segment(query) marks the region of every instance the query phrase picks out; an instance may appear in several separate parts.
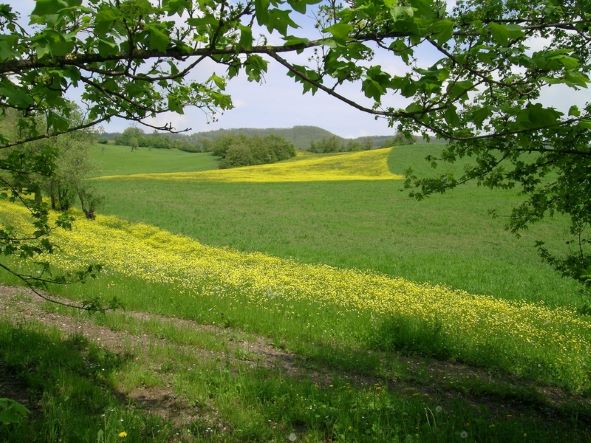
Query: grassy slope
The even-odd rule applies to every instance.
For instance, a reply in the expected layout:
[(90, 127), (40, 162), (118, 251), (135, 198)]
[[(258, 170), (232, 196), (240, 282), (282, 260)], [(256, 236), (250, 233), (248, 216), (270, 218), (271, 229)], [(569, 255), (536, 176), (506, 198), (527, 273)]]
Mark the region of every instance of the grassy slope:
[(300, 151), (298, 156), (289, 160), (268, 164), (205, 171), (189, 172), (149, 173), (116, 175), (106, 177), (102, 179), (150, 180), (171, 181), (200, 181), (257, 183), (296, 182), (308, 182), (378, 180), (402, 180), (403, 176), (391, 174), (388, 165), (389, 148), (366, 151), (362, 151), (351, 153), (342, 153), (327, 155), (319, 155), (311, 154)]
[[(260, 251), (283, 257), (295, 257), (300, 261), (374, 270), (415, 280), (443, 284), (477, 293), (484, 293), (512, 299), (542, 300), (553, 305), (581, 303), (573, 283), (558, 276), (539, 260), (533, 248), (535, 238), (560, 239), (564, 228), (558, 223), (544, 223), (517, 239), (503, 229), (503, 219), (490, 219), (488, 209), (497, 209), (503, 215), (518, 198), (514, 192), (492, 191), (469, 185), (450, 193), (418, 202), (408, 198), (400, 181), (368, 181), (289, 183), (232, 183), (149, 180), (127, 181), (96, 181), (97, 186), (107, 197), (103, 212), (119, 215), (131, 220), (152, 223), (174, 232), (192, 236), (209, 245), (228, 246), (247, 251)], [(395, 147), (389, 159), (392, 172), (401, 173), (410, 166), (421, 165), (426, 154), (440, 148), (432, 146)]]
[(217, 162), (214, 157), (206, 153), (190, 153), (178, 150), (169, 150), (142, 148), (132, 151), (128, 147), (97, 144), (91, 148), (91, 157), (95, 167), (94, 176), (102, 176), (148, 172), (153, 173), (183, 171), (197, 171), (217, 168)]

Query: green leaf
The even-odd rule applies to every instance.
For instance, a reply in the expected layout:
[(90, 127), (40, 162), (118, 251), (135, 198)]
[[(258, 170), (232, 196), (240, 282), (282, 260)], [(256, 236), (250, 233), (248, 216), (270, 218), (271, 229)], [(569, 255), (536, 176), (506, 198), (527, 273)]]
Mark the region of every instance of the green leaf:
[(118, 45), (115, 43), (111, 41), (104, 39), (98, 39), (98, 46), (99, 54), (102, 56), (108, 56), (117, 53), (118, 49)]
[(226, 83), (225, 79), (221, 77), (214, 73), (214, 74), (211, 75), (209, 80), (214, 82), (216, 86), (220, 89), (224, 89), (226, 85)]
[(491, 33), (494, 41), (499, 44), (503, 46), (508, 46), (511, 40), (521, 39), (524, 35), (522, 27), (518, 25), (512, 24), (489, 23), (487, 26), (488, 29)]
[(241, 25), (239, 27), (240, 31), (240, 35), (239, 44), (241, 48), (249, 49), (252, 48), (253, 40), (252, 34), (252, 30), (250, 27)]
[[(313, 70), (308, 69), (304, 66), (298, 65), (294, 65), (294, 67), (297, 71), (301, 73), (308, 79), (314, 82), (322, 83), (322, 78), (319, 73)], [(298, 82), (303, 84), (303, 93), (311, 92), (313, 95), (317, 92), (318, 88), (315, 84), (308, 81), (302, 78), (294, 73), (290, 71), (287, 76), (294, 78)]]
[(410, 6), (394, 6), (390, 8), (390, 13), (392, 17), (392, 18), (395, 22), (399, 20), (401, 20), (415, 16), (414, 15), (414, 9)]
[(424, 108), (420, 104), (416, 103), (412, 103), (406, 107), (405, 110), (406, 112), (410, 113), (414, 113), (421, 112)]
[(389, 74), (385, 73), (379, 65), (369, 67), (366, 72), (366, 79), (363, 81), (362, 88), (367, 98), (373, 98), (376, 102), (380, 101), (382, 96), (386, 93), (386, 88), (392, 84), (392, 80)]
[(569, 116), (579, 117), (580, 116), (580, 112), (579, 108), (575, 105), (574, 105), (570, 107), (568, 113)]
[(378, 103), (385, 92), (385, 88), (378, 82), (371, 78), (368, 78), (363, 81), (362, 89), (366, 97), (374, 99)]
[(405, 97), (412, 97), (416, 93), (417, 89), (417, 84), (414, 80), (407, 76), (393, 77), (391, 81), (391, 86), (393, 89), (400, 90), (401, 94)]
[(181, 15), (184, 11), (189, 9), (191, 6), (191, 0), (163, 0), (163, 8), (167, 11), (169, 15), (177, 14)]
[(320, 3), (321, 0), (288, 0), (288, 4), (296, 11), (302, 14), (306, 14), (307, 5), (315, 4)]
[(249, 81), (260, 81), (264, 72), (266, 72), (267, 67), (267, 63), (261, 56), (257, 55), (249, 55), (246, 60), (244, 64), (245, 72), (247, 73), (247, 77)]
[(63, 116), (55, 112), (50, 111), (47, 116), (47, 126), (52, 129), (56, 132), (63, 132), (69, 128), (69, 120)]
[(454, 22), (448, 19), (439, 20), (435, 21), (432, 27), (432, 31), (434, 39), (440, 43), (444, 43), (448, 41), (453, 36), (454, 26)]
[(460, 125), (461, 121), (457, 113), (456, 108), (455, 106), (451, 105), (446, 109), (444, 113), (444, 117), (447, 123), (452, 126), (456, 127)]
[(476, 109), (472, 111), (472, 120), (476, 126), (480, 128), (485, 120), (492, 114), (492, 109), (488, 106), (484, 106), (484, 107)]
[(170, 42), (170, 39), (167, 33), (166, 33), (158, 27), (154, 25), (147, 26), (149, 34), (148, 44), (150, 48), (159, 51), (163, 51), (167, 49)]
[(40, 16), (45, 16), (55, 14), (61, 10), (70, 6), (66, 0), (36, 0), (36, 4), (34, 9), (31, 15)]
[(292, 20), (289, 13), (291, 12), (277, 9), (271, 9), (268, 13), (268, 17), (266, 26), (269, 31), (277, 30), (281, 35), (286, 36), (288, 27), (294, 28), (298, 28), (300, 26)]
[(396, 55), (400, 56), (405, 63), (408, 63), (410, 60), (410, 58), (413, 54), (413, 50), (407, 46), (403, 39), (397, 39), (391, 43), (389, 47)]
[(591, 129), (591, 120), (585, 120), (587, 119), (579, 121), (578, 126), (585, 129)]
[(342, 22), (331, 26), (324, 29), (324, 32), (331, 33), (335, 41), (346, 41), (350, 32), (353, 30), (353, 26), (347, 23), (342, 23)]
[(556, 61), (562, 65), (565, 69), (569, 70), (578, 68), (580, 64), (579, 60), (577, 58), (564, 54), (558, 54), (560, 55), (555, 55), (547, 58), (551, 61)]
[(561, 113), (552, 108), (544, 108), (542, 104), (530, 104), (523, 110), (518, 113), (516, 121), (522, 128), (531, 129), (549, 127), (556, 124)]
[(64, 34), (59, 32), (48, 29), (44, 33), (40, 35), (39, 43), (46, 45), (51, 55), (59, 57), (68, 54), (72, 50), (74, 45), (72, 41), (65, 38)]
[(14, 47), (16, 46), (18, 39), (17, 35), (11, 34), (13, 35), (4, 35), (0, 36), (0, 60), (6, 60), (13, 59), (15, 55)]
[(172, 94), (168, 96), (168, 109), (179, 114), (183, 114), (184, 112), (184, 103), (175, 95)]
[(268, 11), (270, 3), (270, 0), (255, 0), (255, 14), (259, 25), (266, 25), (268, 21), (269, 16)]
[(22, 88), (10, 83), (7, 79), (0, 84), (0, 96), (7, 98), (9, 103), (15, 107), (26, 108), (34, 103), (34, 100), (28, 92)]
[(452, 83), (448, 88), (448, 92), (452, 97), (453, 99), (462, 98), (467, 98), (467, 92), (473, 88), (474, 86), (473, 82), (469, 80), (465, 80), (460, 82)]
[(285, 45), (289, 46), (304, 45), (308, 43), (310, 39), (293, 36), (287, 36), (285, 40)]
[(564, 78), (566, 84), (574, 88), (580, 87), (582, 88), (586, 88), (589, 82), (589, 78), (583, 73), (578, 71), (566, 71)]
[(99, 35), (104, 35), (110, 31), (114, 22), (118, 20), (120, 16), (120, 11), (113, 7), (101, 6), (97, 12), (95, 18), (95, 32)]

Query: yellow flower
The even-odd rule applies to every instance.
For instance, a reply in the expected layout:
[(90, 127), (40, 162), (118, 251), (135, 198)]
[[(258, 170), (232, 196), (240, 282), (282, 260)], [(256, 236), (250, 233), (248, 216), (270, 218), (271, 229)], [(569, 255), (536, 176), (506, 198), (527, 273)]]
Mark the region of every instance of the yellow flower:
[[(507, 369), (519, 375), (534, 367), (556, 373), (555, 381), (564, 383), (576, 390), (587, 389), (591, 384), (591, 324), (570, 307), (553, 308), (525, 301), (510, 301), (429, 284), (416, 282), (368, 271), (337, 268), (328, 265), (308, 264), (258, 253), (245, 253), (230, 249), (207, 246), (195, 240), (144, 224), (127, 222), (117, 217), (99, 215), (95, 221), (77, 220), (71, 231), (55, 230), (53, 240), (58, 247), (54, 254), (38, 257), (65, 271), (76, 271), (85, 261), (105, 264), (104, 276), (120, 275), (175, 287), (181, 297), (205, 297), (239, 303), (247, 302), (270, 312), (278, 306), (283, 306), (283, 311), (297, 315), (290, 303), (297, 301), (312, 302), (319, 307), (319, 316), (323, 315), (321, 307), (330, 305), (346, 315), (369, 313), (377, 318), (393, 318), (397, 321), (410, 321), (428, 331), (435, 331), (461, 355), (466, 348), (476, 350), (488, 349), (507, 365)], [(10, 225), (24, 234), (32, 232), (32, 225), (27, 222), (27, 210), (17, 205), (0, 200), (0, 225)], [(521, 357), (523, 349), (528, 349), (529, 356)]]
[(118, 434), (119, 438), (124, 439), (122, 438), (126, 438), (128, 434), (126, 433), (128, 432), (123, 431)]

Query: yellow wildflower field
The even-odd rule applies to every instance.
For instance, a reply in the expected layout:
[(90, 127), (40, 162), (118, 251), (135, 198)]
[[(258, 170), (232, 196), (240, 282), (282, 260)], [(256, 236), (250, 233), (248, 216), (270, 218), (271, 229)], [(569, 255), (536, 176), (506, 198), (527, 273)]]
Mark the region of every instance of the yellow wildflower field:
[[(591, 361), (591, 323), (573, 310), (566, 308), (550, 308), (540, 304), (508, 301), (439, 286), (414, 282), (371, 272), (320, 265), (305, 264), (260, 253), (245, 253), (225, 248), (206, 246), (191, 238), (173, 234), (153, 226), (129, 223), (113, 216), (98, 216), (96, 221), (77, 220), (72, 232), (56, 231), (54, 239), (60, 251), (45, 258), (62, 270), (72, 270), (87, 262), (103, 263), (107, 271), (151, 282), (170, 284), (179, 290), (179, 297), (214, 297), (235, 298), (241, 303), (248, 302), (260, 307), (262, 314), (271, 301), (303, 301), (318, 305), (318, 315), (322, 315), (322, 306), (337, 307), (345, 316), (369, 312), (377, 318), (411, 319), (427, 326), (437, 324), (442, 336), (460, 356), (467, 349), (495, 353), (497, 359), (510, 362), (512, 371), (518, 374), (527, 371), (528, 364), (540, 366), (574, 389), (586, 389), (590, 387)], [(0, 220), (17, 228), (26, 226), (26, 212), (19, 206), (2, 201), (0, 205)], [(522, 355), (524, 348), (528, 354), (527, 358)]]
[(375, 150), (336, 154), (323, 156), (297, 156), (294, 160), (269, 164), (218, 170), (213, 170), (197, 172), (155, 173), (109, 176), (103, 176), (98, 179), (137, 179), (188, 181), (252, 182), (298, 182), (321, 181), (374, 180), (399, 180), (404, 177), (390, 173), (388, 166), (388, 156), (391, 148), (384, 148)]

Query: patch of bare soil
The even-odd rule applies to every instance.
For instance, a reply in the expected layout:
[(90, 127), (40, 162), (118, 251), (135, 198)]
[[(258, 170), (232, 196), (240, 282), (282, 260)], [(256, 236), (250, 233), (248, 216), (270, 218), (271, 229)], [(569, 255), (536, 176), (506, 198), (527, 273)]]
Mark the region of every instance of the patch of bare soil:
[[(42, 305), (43, 300), (22, 288), (0, 286), (0, 316), (15, 323), (38, 322), (58, 329), (67, 335), (77, 334), (115, 353), (136, 353), (155, 345), (173, 347), (180, 353), (208, 359), (221, 358), (230, 363), (279, 370), (289, 377), (310, 379), (319, 386), (327, 386), (337, 379), (345, 380), (358, 386), (365, 386), (379, 384), (391, 390), (409, 395), (421, 395), (435, 400), (459, 399), (477, 406), (485, 406), (492, 414), (500, 416), (535, 414), (552, 420), (565, 413), (561, 409), (566, 405), (581, 405), (583, 410), (591, 411), (591, 399), (572, 395), (558, 388), (544, 386), (505, 375), (493, 374), (484, 369), (457, 363), (412, 356), (396, 356), (411, 372), (428, 372), (426, 377), (398, 379), (343, 371), (312, 364), (302, 357), (275, 347), (266, 338), (250, 336), (246, 339), (234, 340), (235, 336), (245, 336), (236, 331), (211, 325), (203, 325), (190, 320), (147, 313), (126, 311), (125, 315), (142, 320), (154, 320), (179, 327), (216, 334), (226, 345), (228, 352), (218, 353), (192, 346), (176, 344), (150, 334), (135, 335), (124, 331), (117, 331), (95, 324), (90, 316), (70, 316), (46, 311)], [(191, 422), (199, 416), (199, 410), (185, 399), (177, 397), (170, 386), (141, 387), (126, 395), (137, 407), (167, 419), (177, 426)], [(523, 399), (518, 395), (500, 395), (489, 392), (461, 389), (461, 381), (469, 379), (477, 386), (480, 381), (483, 385), (500, 382), (506, 387), (529, 387), (536, 393), (535, 398)], [(9, 380), (0, 385), (0, 394), (19, 389)], [(382, 358), (393, 358), (385, 354)]]

